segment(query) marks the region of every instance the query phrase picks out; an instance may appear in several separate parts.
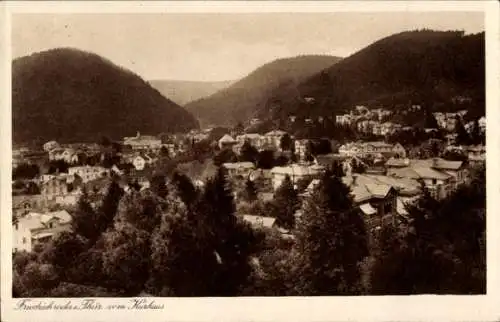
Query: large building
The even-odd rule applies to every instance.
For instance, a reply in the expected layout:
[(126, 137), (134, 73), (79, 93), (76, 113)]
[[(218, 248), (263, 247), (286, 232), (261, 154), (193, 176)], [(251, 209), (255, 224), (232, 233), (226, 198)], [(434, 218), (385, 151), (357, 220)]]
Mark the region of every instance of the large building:
[(396, 177), (422, 180), (429, 191), (436, 199), (441, 199), (446, 197), (460, 185), (469, 181), (468, 171), (464, 162), (460, 161), (450, 161), (439, 158), (423, 159), (391, 159), (386, 162), (385, 166), (387, 170), (387, 175)]
[(162, 144), (161, 139), (148, 135), (141, 135), (138, 131), (136, 137), (125, 137), (123, 140), (123, 145), (130, 146), (134, 150), (153, 150), (155, 151), (160, 149)]
[(17, 222), (13, 223), (13, 251), (26, 251), (31, 252), (35, 245), (48, 242), (55, 236), (61, 232), (70, 230), (71, 220), (69, 213), (63, 210), (63, 211), (44, 213), (29, 213), (22, 217), (18, 218)]

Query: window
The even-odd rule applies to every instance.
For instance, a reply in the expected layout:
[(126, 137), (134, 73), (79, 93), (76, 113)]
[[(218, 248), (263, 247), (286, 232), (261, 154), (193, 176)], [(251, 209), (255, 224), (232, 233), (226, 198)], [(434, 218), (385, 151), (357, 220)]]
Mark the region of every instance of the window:
[(437, 180), (436, 179), (432, 179), (432, 183), (434, 186), (437, 182)]
[(16, 230), (20, 229), (18, 227), (18, 223), (16, 223), (15, 226), (15, 230)]
[(49, 228), (53, 228), (53, 224), (51, 221), (48, 225)]
[(25, 237), (23, 237), (22, 242), (24, 244), (26, 244), (27, 241)]

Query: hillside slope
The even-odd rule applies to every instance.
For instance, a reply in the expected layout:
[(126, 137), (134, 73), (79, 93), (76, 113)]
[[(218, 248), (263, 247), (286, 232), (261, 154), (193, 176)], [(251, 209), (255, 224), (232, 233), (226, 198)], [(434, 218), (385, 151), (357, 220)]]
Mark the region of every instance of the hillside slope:
[(167, 97), (179, 105), (184, 105), (190, 102), (212, 95), (218, 91), (230, 86), (234, 81), (205, 82), (201, 81), (191, 81), (169, 80), (150, 80), (149, 83), (160, 92), (163, 96)]
[[(410, 104), (421, 104), (431, 110), (451, 110), (464, 108), (477, 115), (484, 115), (485, 85), (485, 49), (484, 34), (466, 35), (459, 31), (441, 32), (422, 30), (399, 33), (378, 41), (308, 79), (295, 87), (275, 90), (270, 96), (276, 106), (272, 119), (281, 118), (291, 115), (313, 117), (318, 115), (329, 116), (351, 109), (355, 105), (360, 104), (376, 107), (399, 109)], [(314, 97), (314, 103), (305, 102), (304, 97)]]
[(330, 56), (323, 56), (308, 55), (289, 58), (279, 59), (264, 65), (260, 67), (242, 79), (233, 84), (229, 87), (214, 94), (206, 98), (198, 100), (186, 105), (186, 109), (191, 112), (200, 119), (203, 123), (208, 124), (226, 126), (234, 125), (239, 122), (245, 122), (259, 113), (259, 110), (266, 108), (268, 99), (271, 92), (279, 87), (286, 88), (293, 88), (302, 81), (324, 69), (338, 62), (341, 58)]
[(138, 131), (144, 134), (157, 134), (161, 132), (182, 132), (198, 126), (196, 119), (181, 107), (163, 96), (137, 75), (118, 66), (97, 55), (74, 49), (60, 48), (46, 51), (19, 58), (13, 61), (12, 72), (13, 91), (12, 98), (13, 142), (27, 142), (35, 140), (45, 141), (54, 139), (62, 142), (95, 140), (105, 136), (115, 139), (133, 135)]

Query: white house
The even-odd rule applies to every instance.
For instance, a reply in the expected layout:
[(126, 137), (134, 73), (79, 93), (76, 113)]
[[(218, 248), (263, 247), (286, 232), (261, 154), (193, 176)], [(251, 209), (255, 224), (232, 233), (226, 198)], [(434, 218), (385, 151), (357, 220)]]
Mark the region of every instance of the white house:
[(218, 142), (219, 148), (221, 149), (225, 149), (229, 148), (230, 149), (239, 142), (233, 138), (233, 137), (228, 134), (225, 134)]
[(478, 124), (482, 133), (484, 133), (486, 130), (486, 120), (485, 116), (482, 116), (480, 119), (479, 117)]
[(274, 190), (278, 189), (281, 185), (286, 176), (288, 176), (294, 185), (302, 179), (312, 179), (318, 177), (322, 174), (325, 169), (323, 166), (315, 164), (311, 165), (292, 164), (284, 167), (275, 167), (271, 169), (272, 181), (272, 185)]
[(126, 145), (130, 146), (133, 150), (158, 150), (160, 149), (162, 144), (161, 139), (159, 139), (153, 136), (147, 135), (142, 135), (138, 131), (136, 137), (125, 137), (123, 140), (123, 144)]
[(245, 178), (249, 177), (250, 173), (251, 173), (255, 170), (255, 166), (254, 163), (250, 162), (237, 162), (233, 163), (225, 163), (222, 165), (227, 171), (229, 176), (237, 176), (237, 175), (241, 176)]
[(264, 135), (266, 142), (271, 145), (277, 150), (280, 150), (281, 138), (287, 134), (285, 131), (278, 130), (274, 130), (269, 132)]
[(62, 211), (43, 213), (28, 213), (26, 216), (19, 218), (17, 223), (13, 224), (13, 251), (26, 251), (31, 252), (34, 246), (39, 243), (44, 243), (50, 240), (59, 233), (63, 231), (70, 231), (71, 217), (67, 211), (63, 210)]
[(73, 176), (77, 175), (81, 178), (83, 183), (90, 181), (103, 177), (108, 175), (109, 171), (110, 170), (103, 167), (97, 166), (91, 166), (85, 165), (87, 166), (80, 166), (70, 167), (68, 170), (68, 175)]

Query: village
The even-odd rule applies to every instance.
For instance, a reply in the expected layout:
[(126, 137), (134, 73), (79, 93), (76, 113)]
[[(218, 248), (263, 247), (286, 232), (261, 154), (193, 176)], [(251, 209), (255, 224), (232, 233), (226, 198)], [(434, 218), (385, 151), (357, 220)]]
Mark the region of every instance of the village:
[[(82, 193), (103, 194), (110, 180), (117, 180), (125, 192), (150, 189), (153, 176), (166, 167), (174, 168), (190, 178), (194, 186), (202, 187), (206, 179), (213, 175), (219, 166), (224, 168), (232, 185), (238, 215), (253, 226), (274, 229), (285, 238), (293, 238), (293, 228), (281, 226), (267, 209), (284, 181), (289, 178), (302, 201), (309, 197), (323, 172), (341, 167), (343, 174), (342, 180), (350, 189), (354, 204), (363, 215), (370, 231), (379, 229), (383, 218), (390, 216), (393, 220), (406, 221), (406, 206), (420, 196), (424, 187), (436, 199), (444, 199), (461, 185), (469, 182), (471, 169), (484, 164), (486, 158), (484, 142), (466, 145), (457, 143), (459, 122), (470, 135), (474, 130), (485, 136), (485, 116), (469, 122), (461, 121), (468, 111), (433, 113), (437, 127), (424, 129), (425, 133), (444, 132), (443, 140), (431, 137), (420, 144), (420, 149), (385, 138), (414, 129), (391, 121), (392, 111), (385, 109), (370, 109), (364, 106), (356, 106), (348, 113), (334, 116), (337, 126), (348, 127), (359, 133), (368, 133), (379, 139), (374, 141), (341, 142), (324, 138), (296, 138), (280, 128), (264, 133), (255, 133), (245, 129), (230, 129), (212, 128), (197, 130), (184, 134), (164, 134), (156, 136), (138, 134), (116, 141), (103, 138), (102, 142), (61, 144), (55, 141), (46, 142), (40, 147), (14, 147), (12, 158), (13, 180), (13, 251), (33, 251), (37, 244), (44, 244), (59, 233), (71, 229), (71, 219)], [(255, 198), (242, 197), (250, 184), (255, 191)], [(250, 125), (258, 123), (259, 119), (252, 119)], [(294, 216), (299, 219), (301, 214), (299, 209)], [(415, 105), (411, 108), (418, 111), (421, 106)]]

